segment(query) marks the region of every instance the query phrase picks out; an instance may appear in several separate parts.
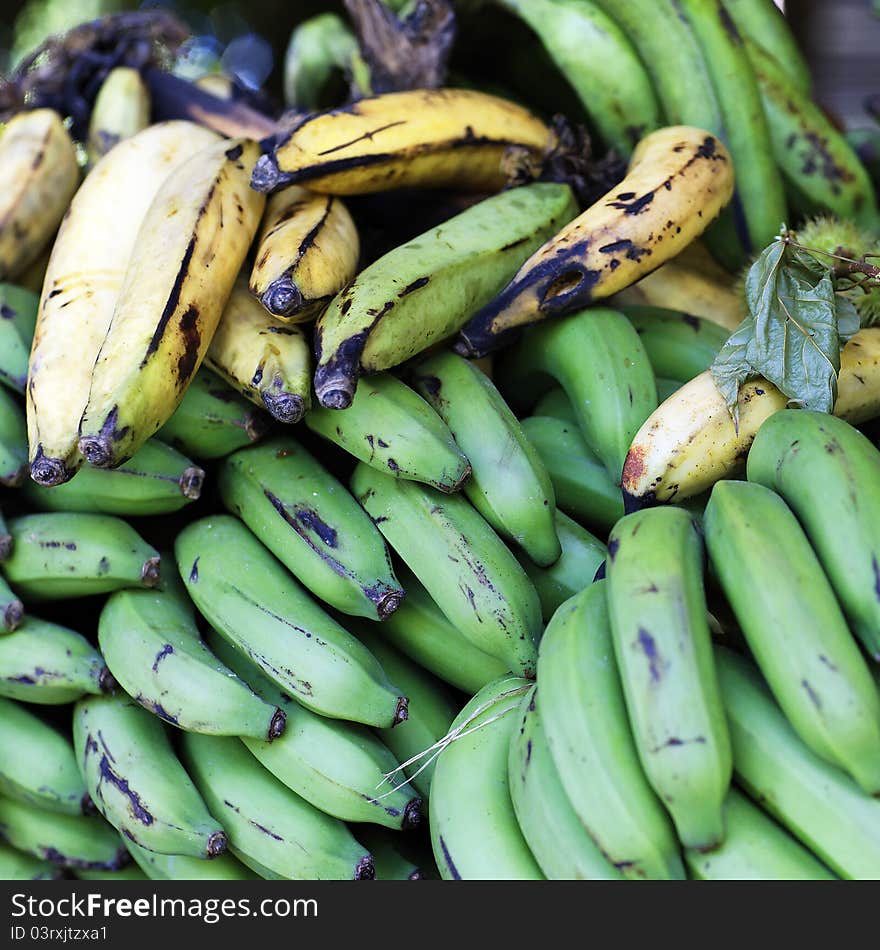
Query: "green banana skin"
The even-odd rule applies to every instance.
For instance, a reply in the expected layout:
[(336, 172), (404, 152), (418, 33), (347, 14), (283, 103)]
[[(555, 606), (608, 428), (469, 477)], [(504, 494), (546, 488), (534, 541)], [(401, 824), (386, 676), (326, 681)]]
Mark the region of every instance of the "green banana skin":
[(836, 878), (816, 858), (741, 793), (731, 787), (724, 805), (725, 841), (709, 854), (686, 848), (684, 858), (691, 878), (699, 880), (831, 880)]
[[(179, 572), (196, 607), (221, 636), (251, 659), (274, 683), (308, 709), (319, 714), (380, 727), (390, 726), (406, 719), (407, 700), (388, 680), (378, 661), (357, 640), (326, 613), (240, 521), (226, 514), (194, 521), (179, 533), (174, 546)], [(230, 573), (229, 564), (235, 564), (235, 571)]]
[(664, 377), (658, 376), (654, 378), (657, 387), (658, 401), (658, 405), (664, 402), (684, 385), (684, 381), (676, 379), (671, 379)]
[(684, 871), (671, 821), (644, 775), (630, 727), (615, 656), (606, 600), (606, 581), (600, 579), (566, 602), (556, 611), (542, 638), (538, 667), (542, 723), (556, 768), (571, 805), (606, 859), (628, 879), (684, 879)]
[[(336, 106), (345, 96), (344, 83), (333, 81), (351, 70), (351, 62), (358, 52), (358, 44), (350, 28), (337, 14), (328, 12), (314, 16), (300, 23), (291, 34), (284, 59), (284, 100), (289, 108), (311, 111)], [(341, 94), (336, 100), (331, 94), (335, 86), (341, 86)]]
[(520, 420), (523, 432), (536, 449), (551, 479), (558, 508), (579, 521), (599, 531), (607, 532), (624, 513), (624, 505), (620, 489), (598, 457), (587, 444), (577, 424), (554, 417), (534, 415)]
[(233, 852), (266, 869), (274, 876), (298, 880), (360, 880), (374, 878), (371, 856), (355, 840), (344, 823), (316, 809), (260, 766), (239, 740), (185, 733), (182, 738), (182, 753), (186, 766), (212, 812), (221, 816)]
[(24, 616), (24, 607), (21, 601), (12, 590), (4, 577), (0, 574), (0, 636), (5, 632), (12, 632), (20, 626)]
[(286, 720), (284, 710), (262, 700), (208, 649), (199, 633), (193, 609), (179, 579), (170, 577), (159, 591), (120, 591), (110, 595), (102, 608), (98, 624), (98, 641), (111, 673), (124, 690), (146, 709), (178, 728), (207, 734), (245, 736), (272, 741), (284, 731)]
[(446, 683), (471, 695), (507, 671), (506, 663), (477, 648), (454, 627), (412, 572), (404, 564), (396, 569), (407, 593), (402, 605), (393, 615), (376, 628), (376, 632), (402, 653)]
[(368, 465), (401, 478), (425, 483), (444, 492), (458, 491), (472, 475), (469, 461), (455, 441), (447, 425), (420, 396), (404, 383), (389, 373), (378, 373), (360, 380), (351, 404), (344, 413), (318, 406), (310, 410), (303, 419), (307, 427)]
[(125, 845), (139, 868), (150, 880), (169, 880), (173, 881), (188, 880), (253, 880), (258, 877), (242, 864), (228, 851), (210, 860), (195, 858), (184, 855), (167, 855), (147, 850), (126, 839)]
[(657, 406), (657, 395), (651, 363), (637, 332), (621, 311), (603, 307), (594, 307), (557, 320), (543, 322), (529, 329), (501, 362), (499, 377), (501, 391), (511, 396), (514, 409), (524, 407), (536, 387), (546, 389), (547, 377), (556, 381), (567, 392), (586, 442), (599, 457), (616, 484), (620, 484), (624, 460), (633, 438), (645, 420)]
[(455, 333), (469, 318), (497, 295), (531, 254), (579, 212), (573, 194), (566, 184), (534, 183), (486, 198), (437, 227), (392, 250), (360, 273), (331, 303), (316, 325), (314, 340), (317, 363), (313, 382), (319, 403), (329, 409), (343, 409), (350, 406), (360, 374), (385, 369), (399, 364)]
[(451, 352), (441, 352), (416, 365), (412, 372), (413, 384), (447, 424), (470, 461), (473, 476), (464, 484), (463, 492), (477, 510), (498, 533), (524, 550), (535, 563), (548, 567), (560, 557), (561, 549), (554, 522), (555, 498), (551, 481), (537, 452), (525, 436), (517, 419), (491, 380), (471, 362)]
[(90, 813), (93, 808), (79, 770), (71, 740), (36, 716), (24, 706), (14, 701), (0, 699), (0, 794), (46, 810), (76, 815)]
[(391, 833), (378, 826), (361, 825), (352, 830), (359, 841), (372, 854), (377, 880), (406, 880), (413, 881), (440, 878), (431, 855), (419, 855), (415, 861), (410, 850), (405, 848), (408, 839), (401, 840), (402, 836)]
[(56, 880), (62, 878), (64, 873), (62, 868), (52, 863), (17, 850), (4, 844), (0, 844), (0, 880), (6, 881), (27, 880)]
[(147, 876), (135, 862), (118, 870), (111, 871), (82, 869), (74, 870), (74, 876), (80, 880), (105, 881), (125, 881), (134, 880), (139, 881), (150, 880)]
[(20, 515), (7, 521), (13, 540), (13, 553), (2, 565), (3, 572), (15, 591), (28, 600), (51, 600), (105, 593), (128, 587), (154, 587), (159, 581), (160, 560), (158, 552), (144, 541), (128, 523), (115, 516), (91, 513), (50, 512)]
[(150, 850), (168, 854), (181, 854), (201, 858), (212, 858), (226, 849), (226, 835), (217, 821), (210, 813), (174, 752), (162, 722), (123, 693), (115, 696), (92, 697), (78, 701), (74, 709), (73, 734), (77, 760), (96, 808), (124, 837)]
[(151, 439), (127, 462), (115, 469), (100, 469), (88, 466), (81, 468), (71, 480), (48, 489), (27, 478), (23, 486), (23, 495), (38, 510), (100, 513), (123, 516), (143, 516), (165, 514), (177, 511), (200, 497), (205, 472), (185, 456), (157, 439)]
[(511, 797), (519, 825), (528, 844), (547, 878), (553, 880), (622, 880), (623, 876), (603, 855), (572, 808), (561, 782), (542, 726), (538, 703), (538, 688), (534, 685), (523, 698), (518, 710), (519, 728), (515, 729), (511, 738), (508, 767)]
[(516, 711), (530, 682), (508, 674), (487, 685), (468, 702), (453, 722), (451, 730), (462, 730), (439, 754), (432, 784), (429, 821), (434, 857), (443, 880), (543, 880), (544, 876), (522, 835), (511, 798), (508, 779), (508, 759), (511, 736), (519, 724)]
[(702, 523), (713, 569), (753, 654), (776, 699), (801, 739), (818, 755), (848, 772), (868, 794), (880, 794), (880, 692), (847, 626), (834, 592), (794, 514), (777, 494), (756, 483), (723, 480), (714, 486)]
[(12, 537), (8, 530), (6, 519), (1, 508), (0, 508), (0, 562), (7, 560), (11, 554), (13, 542)]
[(14, 848), (63, 868), (115, 870), (128, 863), (129, 856), (124, 844), (117, 832), (99, 816), (77, 816), (48, 811), (6, 798), (0, 798), (0, 836)]
[(244, 398), (216, 374), (202, 366), (197, 372), (186, 391), (180, 404), (168, 421), (157, 432), (156, 437), (189, 457), (199, 460), (210, 460), (220, 458), (261, 439), (269, 430), (272, 424), (271, 417)]
[(218, 479), (221, 497), (228, 510), (242, 519), (261, 542), (317, 597), (341, 612), (384, 621), (399, 605), (405, 595), (394, 574), (384, 540), (372, 522), (343, 485), (330, 475), (311, 454), (291, 438), (281, 438), (234, 453), (221, 466)]
[(669, 309), (651, 306), (630, 306), (624, 305), (619, 308), (638, 333), (656, 376), (676, 381), (677, 387), (708, 369), (729, 336), (730, 332), (706, 319)]
[(534, 678), (541, 622), (540, 605), (536, 591), (514, 556), (480, 515), (461, 495), (446, 495), (416, 483), (397, 480), (359, 463), (350, 478), (353, 492), (390, 544), (415, 574), (448, 619), (476, 648), (498, 658), (517, 674)]
[(113, 688), (114, 681), (101, 656), (86, 639), (74, 631), (29, 615), (18, 630), (0, 638), (0, 696), (35, 704), (54, 705), (70, 703), (87, 694), (99, 694)]
[(554, 386), (542, 396), (537, 401), (531, 411), (532, 416), (547, 416), (571, 423), (577, 427), (578, 419), (570, 400), (564, 389), (559, 386)]
[(7, 487), (17, 487), (25, 481), (29, 470), (27, 463), (27, 434), (24, 410), (16, 398), (6, 389), (0, 388), (0, 485)]
[(29, 356), (39, 307), (39, 295), (22, 287), (6, 283), (0, 283), (0, 383), (24, 396), (27, 378)]
[(785, 410), (772, 416), (761, 427), (746, 460), (748, 478), (780, 494), (797, 516), (819, 558), (853, 630), (874, 660), (880, 661), (880, 545), (876, 533), (880, 518), (880, 453), (868, 439), (849, 424), (828, 414), (802, 410)]
[(556, 510), (556, 530), (561, 543), (562, 553), (556, 563), (546, 568), (535, 565), (524, 555), (518, 555), (518, 559), (538, 592), (541, 603), (543, 620), (548, 622), (556, 610), (564, 601), (578, 593), (591, 582), (607, 555), (607, 546), (562, 511)]
[(867, 795), (841, 770), (815, 755), (798, 737), (750, 662), (724, 648), (716, 647), (716, 663), (731, 734), (736, 779), (749, 794), (840, 877), (847, 879), (877, 879), (880, 875), (880, 801)]
[(647, 778), (671, 815), (683, 846), (708, 851), (720, 844), (724, 836), (722, 808), (730, 783), (732, 768), (730, 743), (714, 667), (703, 580), (703, 548), (696, 524), (687, 512), (675, 507), (657, 507), (629, 514), (620, 520), (609, 535), (606, 588), (614, 648), (635, 743)]

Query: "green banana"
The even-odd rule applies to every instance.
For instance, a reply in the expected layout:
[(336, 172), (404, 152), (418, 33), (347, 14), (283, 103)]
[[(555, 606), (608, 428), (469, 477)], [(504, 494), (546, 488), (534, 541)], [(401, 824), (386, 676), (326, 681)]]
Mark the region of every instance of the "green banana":
[(23, 287), (3, 282), (0, 286), (0, 383), (20, 394), (24, 395), (27, 378), (29, 354), (36, 324), (39, 301), (39, 295)]
[(86, 694), (99, 694), (112, 688), (114, 681), (101, 656), (85, 638), (72, 630), (28, 615), (21, 626), (13, 633), (0, 637), (0, 696), (37, 704), (56, 705), (69, 703)]
[(145, 542), (128, 523), (115, 516), (91, 513), (49, 512), (21, 515), (7, 521), (14, 544), (12, 554), (2, 565), (3, 572), (14, 589), (26, 599), (50, 600), (104, 593), (127, 587), (154, 587), (159, 581), (160, 559), (157, 551)]
[(270, 428), (271, 420), (267, 413), (258, 409), (242, 397), (223, 380), (203, 366), (197, 373), (187, 389), (179, 406), (157, 433), (158, 438), (194, 459), (205, 460), (220, 458), (261, 439)]
[(0, 794), (32, 805), (38, 808), (69, 814), (88, 814), (93, 808), (78, 767), (71, 739), (40, 719), (20, 703), (0, 698)]
[(686, 848), (684, 855), (690, 877), (699, 880), (827, 880), (836, 878), (810, 852), (791, 837), (761, 810), (732, 787), (724, 803), (725, 841), (716, 849), (708, 853)]
[(431, 855), (413, 854), (417, 849), (406, 847), (409, 842), (409, 838), (390, 832), (379, 826), (362, 825), (352, 830), (358, 839), (369, 851), (373, 858), (377, 880), (416, 880), (435, 879), (439, 877)]
[(345, 83), (340, 81), (340, 74), (348, 73), (353, 57), (358, 53), (358, 44), (352, 31), (342, 18), (335, 13), (327, 12), (303, 20), (292, 32), (285, 52), (283, 85), (285, 103), (290, 108), (311, 111), (332, 107), (345, 99)]
[(309, 597), (289, 573), (239, 520), (221, 514), (193, 522), (179, 533), (174, 546), (178, 568), (194, 604), (217, 632), (250, 658), (279, 687), (309, 709), (322, 715), (383, 727), (406, 720), (407, 700), (388, 680), (375, 657)]
[(544, 876), (520, 831), (509, 788), (508, 760), (511, 737), (518, 725), (517, 708), (530, 684), (527, 680), (508, 674), (486, 685), (463, 708), (452, 724), (450, 738), (437, 757), (430, 801), (430, 827), (433, 852), (442, 880), (542, 880)]
[(383, 620), (396, 609), (405, 595), (394, 574), (383, 537), (345, 487), (293, 438), (285, 437), (233, 453), (220, 467), (218, 480), (221, 499), (228, 510), (242, 519), (261, 542), (317, 597), (343, 613)]
[(127, 881), (131, 880), (142, 881), (149, 879), (139, 865), (133, 863), (117, 870), (83, 869), (73, 869), (73, 875), (80, 880), (103, 881)]
[(538, 667), (542, 723), (556, 768), (573, 809), (609, 862), (627, 878), (680, 879), (685, 875), (671, 821), (645, 777), (631, 732), (616, 661), (606, 599), (606, 581), (600, 579), (566, 602), (555, 612), (542, 637)]
[(610, 864), (575, 813), (563, 787), (544, 732), (538, 706), (538, 686), (533, 686), (524, 696), (518, 709), (519, 728), (514, 730), (511, 737), (508, 768), (511, 798), (521, 831), (547, 879), (604, 880), (622, 879), (622, 874)]
[(719, 646), (716, 650), (716, 662), (731, 735), (736, 778), (748, 793), (839, 876), (849, 879), (877, 879), (880, 875), (880, 801), (866, 795), (848, 776), (813, 753), (798, 737), (764, 685), (752, 663)]
[(444, 422), (416, 392), (389, 373), (377, 373), (360, 381), (349, 408), (343, 413), (317, 406), (307, 413), (304, 420), (307, 427), (367, 464), (401, 478), (422, 482), (445, 492), (458, 491), (471, 475), (469, 462)]
[(149, 879), (178, 881), (187, 880), (252, 880), (258, 877), (242, 864), (228, 851), (210, 860), (195, 858), (184, 855), (165, 855), (143, 848), (131, 841), (126, 840), (125, 845), (137, 865)]
[(207, 648), (199, 633), (193, 609), (179, 579), (171, 578), (163, 582), (162, 589), (147, 591), (120, 591), (110, 595), (102, 608), (98, 623), (98, 641), (110, 671), (123, 689), (147, 710), (179, 728), (209, 734), (248, 736), (271, 741), (284, 731), (286, 718), (283, 710), (262, 700)]
[(98, 811), (126, 838), (150, 850), (168, 854), (184, 854), (192, 857), (212, 858), (226, 849), (226, 833), (210, 813), (176, 755), (160, 720), (136, 704), (134, 700), (123, 695), (92, 697), (78, 701), (74, 709), (73, 734), (76, 756), (90, 795)]
[(155, 438), (147, 441), (129, 461), (114, 469), (81, 468), (71, 480), (52, 487), (45, 487), (31, 480), (25, 480), (23, 492), (28, 501), (40, 510), (99, 513), (126, 516), (140, 516), (172, 513), (200, 497), (205, 472), (176, 450)]
[(868, 794), (880, 794), (880, 692), (848, 628), (832, 589), (796, 517), (777, 494), (757, 483), (722, 481), (715, 484), (702, 521), (706, 544), (715, 574), (773, 694), (801, 739), (818, 755), (848, 772)]
[(11, 632), (17, 629), (20, 625), (24, 616), (24, 607), (21, 601), (12, 590), (4, 577), (0, 574), (0, 635), (6, 632)]
[(182, 755), (190, 773), (212, 812), (220, 815), (229, 837), (231, 850), (275, 877), (295, 880), (350, 879), (373, 879), (374, 871), (370, 854), (357, 843), (344, 823), (320, 811), (285, 786), (261, 766), (239, 740), (185, 733), (182, 738)]
[(449, 620), (476, 648), (498, 658), (517, 674), (533, 678), (541, 623), (540, 604), (536, 591), (512, 553), (468, 501), (460, 495), (446, 495), (416, 483), (395, 479), (359, 463), (351, 476), (352, 490), (387, 540), (416, 575)]
[(606, 588), (614, 648), (635, 743), (647, 778), (671, 815), (682, 845), (702, 851), (717, 847), (724, 838), (722, 807), (729, 787), (732, 769), (730, 743), (714, 667), (703, 580), (703, 549), (696, 525), (689, 513), (673, 506), (633, 512), (620, 520), (609, 535)]
[(658, 396), (658, 406), (664, 402), (675, 393), (684, 385), (684, 381), (680, 380), (657, 376), (655, 380)]
[(551, 481), (536, 450), (526, 438), (517, 419), (491, 380), (473, 363), (452, 352), (440, 352), (415, 365), (412, 375), (414, 387), (433, 407), (447, 425), (471, 464), (472, 476), (464, 485), (463, 492), (481, 515), (499, 534), (523, 549), (535, 563), (547, 567), (559, 558), (561, 549), (554, 522), (555, 498)]
[(27, 880), (54, 880), (62, 878), (64, 873), (62, 868), (44, 859), (38, 858), (0, 843), (0, 880), (6, 881)]
[(17, 487), (24, 482), (28, 474), (27, 457), (27, 432), (24, 411), (19, 401), (4, 387), (0, 392), (0, 485), (7, 487)]
[(619, 485), (624, 461), (633, 437), (657, 405), (657, 395), (651, 363), (637, 332), (622, 313), (611, 308), (595, 307), (559, 319), (544, 322), (528, 330), (502, 361), (498, 372), (501, 391), (510, 396), (514, 409), (527, 406), (530, 394), (538, 395), (550, 377), (567, 392), (585, 440), (599, 457), (614, 481)]
[(561, 386), (554, 386), (539, 398), (532, 409), (532, 416), (549, 416), (578, 426), (578, 419), (567, 393)]
[(880, 520), (880, 451), (862, 434), (846, 422), (831, 415), (804, 410), (783, 410), (770, 417), (760, 428), (747, 458), (748, 481), (760, 483), (781, 495), (796, 514), (824, 568), (852, 628), (874, 660), (880, 661), (880, 546), (875, 532)]

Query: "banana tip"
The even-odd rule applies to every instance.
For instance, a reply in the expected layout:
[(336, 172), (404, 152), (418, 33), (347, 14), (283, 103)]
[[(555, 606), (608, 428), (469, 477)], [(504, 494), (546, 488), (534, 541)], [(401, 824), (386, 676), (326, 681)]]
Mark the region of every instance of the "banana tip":
[(405, 597), (405, 592), (402, 590), (392, 590), (387, 593), (376, 603), (376, 607), (378, 618), (381, 621), (386, 619), (399, 608)]
[(40, 454), (30, 465), (30, 476), (33, 481), (44, 487), (53, 487), (68, 481), (73, 476), (74, 472), (68, 469), (63, 460), (55, 458), (48, 458)]
[(116, 689), (118, 684), (108, 667), (104, 666), (99, 673), (98, 678), (98, 687), (102, 693), (111, 693)]
[(286, 275), (272, 282), (260, 297), (263, 306), (271, 313), (278, 316), (290, 316), (302, 308), (304, 301), (302, 294), (289, 276)]
[(319, 400), (322, 406), (329, 409), (342, 410), (347, 408), (351, 405), (353, 398), (353, 392), (341, 389), (330, 389), (319, 394)]
[(147, 559), (142, 566), (141, 575), (141, 581), (144, 587), (154, 588), (160, 583), (160, 568), (161, 560), (159, 554)]
[(374, 880), (376, 876), (372, 855), (367, 854), (358, 861), (355, 869), (354, 880)]
[(286, 714), (281, 708), (276, 708), (270, 722), (267, 732), (266, 737), (269, 742), (281, 736), (284, 732), (286, 728)]
[(208, 839), (206, 846), (206, 858), (214, 858), (224, 853), (227, 848), (227, 836), (222, 830), (212, 833)]
[(205, 476), (205, 471), (197, 466), (192, 466), (185, 469), (180, 480), (180, 486), (183, 496), (191, 500), (196, 500), (201, 496), (201, 491)]
[(302, 419), (306, 408), (304, 399), (301, 395), (286, 393), (272, 393), (264, 392), (261, 397), (268, 411), (273, 418), (280, 422), (288, 424), (295, 424)]
[(423, 804), (421, 798), (414, 798), (408, 802), (405, 807), (402, 822), (402, 830), (408, 830), (416, 828), (421, 824), (423, 816)]
[(22, 602), (15, 598), (6, 605), (3, 614), (3, 621), (5, 629), (10, 632), (15, 631), (23, 619), (24, 613), (24, 608)]
[(402, 695), (398, 700), (391, 726), (393, 727), (400, 724), (408, 719), (408, 698)]
[(108, 442), (99, 436), (84, 436), (79, 439), (78, 446), (80, 452), (90, 465), (100, 468), (106, 468), (111, 466), (113, 459), (111, 448)]

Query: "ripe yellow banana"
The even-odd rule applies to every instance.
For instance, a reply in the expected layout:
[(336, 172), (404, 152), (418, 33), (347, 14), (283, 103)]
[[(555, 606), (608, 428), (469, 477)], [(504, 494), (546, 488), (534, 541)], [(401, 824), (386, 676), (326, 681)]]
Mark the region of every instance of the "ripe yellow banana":
[(126, 67), (117, 67), (110, 71), (98, 91), (91, 117), (88, 136), (88, 161), (92, 166), (122, 140), (129, 138), (149, 125), (150, 115), (150, 96), (148, 88), (137, 69)]
[(244, 279), (238, 279), (227, 302), (205, 358), (205, 363), (256, 405), (266, 408), (276, 420), (286, 423), (299, 422), (311, 402), (311, 351), (309, 341), (299, 327), (288, 325), (272, 316), (250, 292)]
[(340, 195), (369, 193), (404, 187), (447, 187), (462, 191), (497, 191), (507, 182), (500, 158), (509, 146), (519, 146), (539, 156), (550, 143), (553, 134), (542, 121), (518, 104), (474, 90), (454, 88), (390, 93), (358, 100), (338, 109), (308, 115), (257, 163), (252, 185), (260, 191), (273, 191), (291, 184), (307, 184), (312, 190)]
[(346, 207), (337, 197), (317, 194), (299, 186), (292, 186), (273, 196), (267, 203), (250, 280), (250, 289), (270, 312), (294, 322), (303, 322), (314, 318), (322, 307), (355, 276), (360, 252), (357, 229)]
[(201, 149), (169, 176), (153, 200), (139, 232), (135, 251), (126, 274), (107, 334), (94, 367), (89, 397), (80, 425), (79, 449), (87, 461), (99, 467), (114, 467), (132, 456), (172, 415), (204, 357), (257, 228), (266, 200), (247, 184), (260, 149), (256, 142), (245, 139), (219, 141)]
[(634, 151), (626, 178), (549, 240), (526, 261), (504, 290), (491, 302), (472, 317), (460, 333), (457, 349), (464, 355), (480, 356), (504, 344), (524, 325), (583, 308), (591, 302), (615, 294), (666, 262), (702, 233), (731, 199), (734, 180), (732, 160), (722, 143), (708, 132), (691, 126), (669, 126), (645, 136)]
[[(635, 436), (625, 461), (622, 487), (630, 508), (654, 502), (680, 501), (703, 492), (719, 480), (742, 471), (750, 447), (762, 423), (772, 414), (786, 407), (788, 399), (774, 386), (762, 378), (748, 381), (738, 392), (738, 427), (707, 370), (685, 384), (656, 409)], [(880, 326), (860, 330), (843, 348), (834, 415), (855, 424), (880, 415)]]
[(0, 194), (0, 281), (13, 279), (35, 260), (54, 234), (80, 181), (80, 172), (73, 143), (58, 113), (50, 109), (38, 109), (16, 115), (5, 124), (0, 135), (0, 172), (4, 183)]
[(153, 199), (166, 178), (195, 151), (221, 139), (215, 133), (191, 122), (175, 121), (156, 124), (120, 144), (93, 168), (74, 198), (57, 237), (46, 272), (30, 356), (27, 390), (28, 439), (32, 478), (47, 487), (69, 480), (83, 462), (77, 448), (79, 422), (88, 399), (92, 370), (109, 327), (130, 259), (140, 252), (138, 232)]

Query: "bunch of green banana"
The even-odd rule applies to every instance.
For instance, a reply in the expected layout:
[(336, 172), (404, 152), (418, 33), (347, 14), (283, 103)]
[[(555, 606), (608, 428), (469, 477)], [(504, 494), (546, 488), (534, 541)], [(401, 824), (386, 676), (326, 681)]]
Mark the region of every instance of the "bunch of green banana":
[(28, 472), (27, 425), (20, 401), (6, 389), (0, 389), (0, 485), (8, 488), (17, 487), (26, 480)]
[(64, 874), (64, 869), (57, 865), (45, 859), (39, 858), (0, 843), (0, 880), (8, 881), (25, 880), (56, 880), (62, 878)]
[(254, 661), (270, 680), (307, 708), (319, 714), (384, 727), (406, 720), (407, 699), (387, 679), (376, 658), (314, 602), (276, 559), (239, 520), (225, 514), (193, 521), (176, 536), (175, 553), (179, 572), (195, 605), (216, 631)]
[[(349, 26), (334, 12), (325, 12), (301, 21), (292, 32), (285, 52), (283, 85), (285, 104), (291, 108), (312, 111), (337, 104), (331, 97), (335, 75), (348, 71), (358, 50), (358, 44)], [(344, 98), (344, 92), (338, 98)]]
[(96, 96), (89, 125), (87, 149), (89, 165), (93, 166), (108, 152), (121, 141), (131, 137), (149, 125), (151, 104), (149, 90), (138, 70), (127, 67), (116, 67), (109, 72), (100, 87)]
[(186, 855), (165, 855), (142, 847), (127, 839), (124, 844), (140, 870), (149, 880), (212, 880), (257, 880), (260, 876), (253, 872), (234, 857), (227, 851), (212, 859), (196, 858)]
[(0, 284), (0, 383), (23, 395), (26, 387), (29, 355), (34, 333), (39, 305), (39, 295), (23, 287), (10, 284)]

